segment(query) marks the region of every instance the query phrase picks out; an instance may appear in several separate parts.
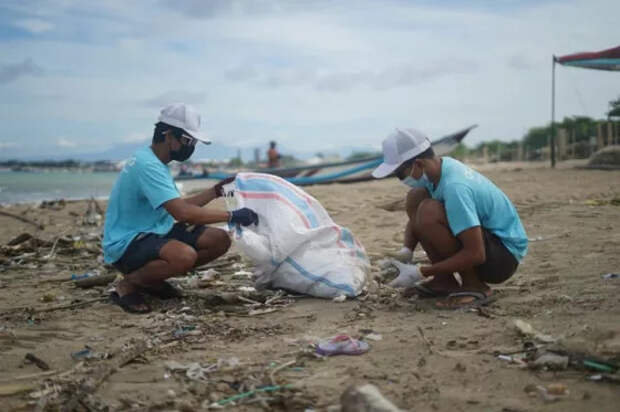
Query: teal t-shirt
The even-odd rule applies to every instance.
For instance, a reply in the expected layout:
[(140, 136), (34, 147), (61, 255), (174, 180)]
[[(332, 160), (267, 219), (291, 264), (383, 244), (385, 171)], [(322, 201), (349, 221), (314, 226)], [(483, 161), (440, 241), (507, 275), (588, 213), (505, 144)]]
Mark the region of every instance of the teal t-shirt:
[(528, 240), (522, 223), (514, 206), (507, 196), (492, 182), (484, 176), (468, 167), (459, 161), (449, 157), (442, 157), (441, 176), (436, 189), (430, 181), (423, 182), (432, 198), (441, 201), (444, 206), (451, 231), (456, 236), (463, 231), (472, 227), (480, 226), (495, 234), (519, 262), (527, 254)]
[(149, 146), (140, 149), (129, 159), (119, 175), (110, 195), (105, 219), (103, 243), (104, 259), (106, 263), (112, 263), (121, 258), (131, 241), (140, 233), (166, 234), (170, 231), (174, 223), (174, 219), (162, 206), (166, 201), (180, 197), (179, 193), (167, 166), (158, 159)]

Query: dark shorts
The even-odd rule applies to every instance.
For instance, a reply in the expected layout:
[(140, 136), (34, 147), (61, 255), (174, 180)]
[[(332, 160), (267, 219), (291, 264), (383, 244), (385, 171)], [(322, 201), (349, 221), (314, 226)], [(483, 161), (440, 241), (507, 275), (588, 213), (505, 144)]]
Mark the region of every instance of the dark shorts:
[(486, 260), (483, 264), (476, 267), (477, 274), (482, 281), (486, 283), (501, 283), (507, 280), (515, 273), (519, 263), (512, 253), (507, 249), (498, 237), (486, 229), (482, 229), (486, 255)]
[(203, 225), (189, 225), (186, 223), (176, 223), (168, 233), (163, 235), (159, 235), (152, 233), (141, 233), (133, 239), (120, 259), (113, 263), (116, 268), (124, 274), (130, 273), (143, 266), (150, 261), (158, 259), (160, 250), (165, 244), (171, 240), (178, 240), (196, 249), (198, 239), (207, 227)]

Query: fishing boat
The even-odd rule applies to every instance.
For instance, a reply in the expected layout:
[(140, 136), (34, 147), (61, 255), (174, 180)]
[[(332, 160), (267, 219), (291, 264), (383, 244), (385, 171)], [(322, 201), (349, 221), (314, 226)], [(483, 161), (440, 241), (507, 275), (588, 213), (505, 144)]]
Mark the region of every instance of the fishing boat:
[[(372, 172), (383, 160), (383, 155), (339, 162), (323, 163), (285, 168), (257, 169), (252, 171), (271, 174), (281, 177), (294, 184), (301, 186), (319, 184), (342, 183), (349, 183), (372, 180)], [(445, 155), (452, 151), (477, 124), (433, 141), (432, 146), (437, 156)], [(228, 178), (236, 173), (232, 171), (206, 171), (199, 176), (186, 174), (177, 176), (175, 180), (205, 179), (205, 178), (218, 180)]]

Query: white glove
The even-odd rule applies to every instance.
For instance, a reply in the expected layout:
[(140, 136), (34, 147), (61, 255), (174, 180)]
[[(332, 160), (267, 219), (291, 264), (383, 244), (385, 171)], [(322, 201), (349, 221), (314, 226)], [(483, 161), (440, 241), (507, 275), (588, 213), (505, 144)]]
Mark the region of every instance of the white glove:
[(397, 260), (404, 263), (410, 263), (413, 257), (413, 251), (407, 247), (402, 247), (401, 250), (393, 254), (393, 257)]
[(399, 271), (399, 275), (387, 285), (394, 288), (402, 288), (414, 286), (417, 283), (424, 278), (419, 269), (419, 265), (404, 264), (396, 260), (392, 260), (392, 265), (396, 267)]

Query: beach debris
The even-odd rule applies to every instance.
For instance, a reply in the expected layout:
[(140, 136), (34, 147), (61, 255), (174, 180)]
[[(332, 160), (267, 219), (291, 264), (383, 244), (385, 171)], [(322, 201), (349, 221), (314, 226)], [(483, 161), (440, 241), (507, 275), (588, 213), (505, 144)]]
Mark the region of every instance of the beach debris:
[(46, 362), (39, 358), (35, 355), (31, 353), (27, 353), (25, 356), (25, 359), (31, 362), (36, 365), (36, 366), (42, 370), (47, 371), (51, 368), (49, 366)]
[(381, 334), (373, 333), (368, 333), (363, 336), (363, 339), (368, 340), (376, 341), (380, 341), (383, 340), (383, 336)]
[(87, 226), (99, 226), (103, 219), (104, 212), (94, 198), (95, 197), (91, 197), (88, 201), (87, 205), (87, 209), (82, 218), (82, 225)]
[(342, 334), (321, 341), (316, 344), (316, 352), (320, 355), (324, 356), (345, 355), (360, 355), (367, 352), (370, 348), (369, 344), (363, 341), (352, 338), (351, 336)]
[(15, 246), (20, 244), (33, 238), (33, 237), (30, 233), (24, 232), (14, 238), (7, 243), (7, 246)]
[(528, 323), (524, 321), (516, 318), (513, 322), (514, 327), (523, 335), (527, 337), (534, 338), (534, 339), (544, 343), (552, 343), (556, 341), (556, 339), (549, 335), (543, 334), (535, 329)]
[(9, 396), (18, 394), (31, 391), (35, 388), (35, 385), (31, 383), (27, 384), (13, 383), (8, 384), (4, 384), (0, 385), (0, 396)]
[(528, 367), (533, 369), (537, 369), (544, 368), (548, 370), (564, 370), (568, 367), (570, 359), (569, 357), (550, 352), (544, 352), (534, 360), (528, 363)]
[(562, 399), (567, 398), (570, 393), (567, 386), (562, 383), (551, 383), (546, 386), (536, 385), (528, 385), (523, 389), (528, 395), (533, 396), (540, 396), (544, 400), (548, 402), (553, 402)]
[(601, 275), (601, 278), (606, 279), (616, 279), (620, 278), (620, 274), (616, 273), (606, 273)]
[(75, 360), (92, 359), (99, 360), (103, 360), (108, 359), (112, 356), (107, 352), (97, 352), (92, 350), (89, 346), (85, 346), (85, 348), (79, 351), (71, 353), (71, 358)]
[(64, 209), (66, 205), (66, 203), (65, 199), (60, 199), (45, 201), (43, 201), (39, 204), (39, 208), (44, 209), (56, 210), (56, 211)]
[(109, 284), (115, 280), (118, 275), (115, 273), (105, 274), (101, 274), (97, 271), (89, 273), (79, 276), (88, 276), (74, 279), (75, 286), (83, 289), (90, 288), (96, 286), (105, 286)]
[(0, 210), (0, 216), (4, 216), (12, 218), (32, 225), (36, 227), (41, 230), (45, 229), (44, 225), (43, 225), (25, 217), (13, 214), (14, 213), (7, 212), (3, 210)]
[(340, 398), (341, 408), (341, 412), (400, 412), (401, 410), (383, 396), (377, 387), (371, 384), (363, 384), (365, 385), (353, 386), (348, 387), (342, 394)]
[(341, 303), (346, 301), (347, 297), (345, 294), (340, 294), (342, 295), (337, 296), (332, 299), (333, 302), (337, 303)]
[(253, 273), (248, 271), (242, 270), (238, 270), (240, 271), (237, 271), (232, 274), (232, 278), (250, 279), (253, 277)]

